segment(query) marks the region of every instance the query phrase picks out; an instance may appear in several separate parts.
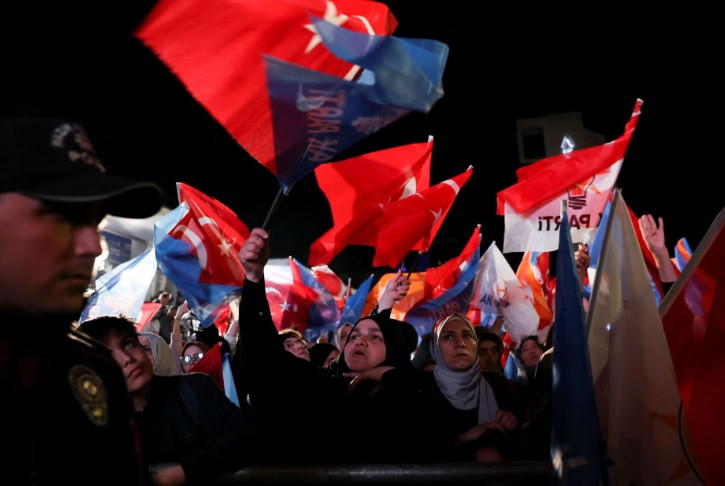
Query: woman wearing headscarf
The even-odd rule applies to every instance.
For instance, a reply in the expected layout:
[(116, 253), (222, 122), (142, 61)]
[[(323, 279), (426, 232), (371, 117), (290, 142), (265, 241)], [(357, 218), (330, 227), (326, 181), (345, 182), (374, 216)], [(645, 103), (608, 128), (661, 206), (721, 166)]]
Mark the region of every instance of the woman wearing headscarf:
[(309, 348), (310, 360), (313, 365), (318, 368), (328, 368), (329, 364), (340, 354), (340, 350), (331, 343), (319, 342), (314, 344)]
[(138, 332), (139, 340), (151, 359), (153, 366), (153, 373), (162, 376), (169, 376), (181, 373), (181, 364), (174, 361), (173, 355), (171, 349), (164, 339), (160, 335), (150, 332), (143, 332)]
[(350, 322), (345, 321), (340, 324), (336, 329), (333, 336), (333, 345), (340, 350), (344, 347), (344, 345), (347, 341), (347, 337), (350, 331), (354, 324)]
[(471, 322), (463, 314), (453, 314), (439, 320), (432, 329), (430, 349), (436, 364), (429, 376), (428, 385), (425, 389), (431, 422), (437, 427), (436, 433), (441, 437), (441, 460), (495, 462), (510, 458), (512, 452), (509, 446), (513, 437), (519, 438), (520, 427), (514, 413), (499, 409), (493, 390), (480, 372), (477, 335)]
[[(269, 450), (270, 460), (274, 461), (273, 451), (279, 450), (279, 437), (289, 437), (290, 423), (307, 423), (345, 428), (346, 432), (335, 444), (330, 444), (329, 435), (309, 430), (299, 447), (286, 457), (285, 461), (305, 463), (365, 463), (426, 461), (433, 447), (425, 444), (426, 434), (421, 430), (422, 410), (419, 393), (411, 391), (409, 376), (414, 372), (410, 360), (410, 347), (401, 330), (402, 325), (390, 318), (389, 311), (362, 318), (354, 324), (340, 355), (331, 365), (330, 369), (322, 369), (285, 351), (272, 319), (265, 293), (263, 268), (269, 257), (268, 235), (263, 229), (254, 228), (240, 251), (240, 258), (246, 274), (240, 307), (239, 349), (232, 362), (235, 380), (242, 376), (248, 384), (251, 407), (266, 436), (272, 439)], [(409, 283), (402, 273), (386, 288), (389, 295), (405, 296)], [(296, 418), (290, 422), (290, 411)]]

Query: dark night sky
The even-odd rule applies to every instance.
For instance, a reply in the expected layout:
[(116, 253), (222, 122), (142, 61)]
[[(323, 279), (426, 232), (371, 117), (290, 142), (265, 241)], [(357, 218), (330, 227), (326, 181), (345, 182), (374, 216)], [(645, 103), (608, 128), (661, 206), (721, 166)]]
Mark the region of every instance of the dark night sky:
[[(518, 163), (515, 120), (564, 112), (581, 112), (586, 129), (602, 134), (607, 142), (621, 135), (637, 98), (643, 98), (642, 114), (618, 180), (624, 199), (637, 215), (648, 212), (664, 217), (668, 248), (672, 249), (678, 237), (686, 237), (694, 249), (725, 202), (718, 166), (722, 165), (721, 134), (722, 103), (718, 30), (705, 24), (714, 12), (672, 12), (598, 11), (590, 5), (587, 12), (558, 10), (553, 6), (532, 9), (479, 6), (472, 13), (468, 2), (386, 1), (399, 23), (395, 36), (437, 39), (451, 47), (443, 81), (445, 95), (428, 114), (412, 113), (346, 151), (341, 158), (435, 137), (431, 183), (438, 183), (474, 165), (473, 177), (460, 194), (430, 251), (431, 264), (438, 264), (460, 252), (477, 223), (482, 224), (483, 250), (494, 240), (503, 248), (503, 217), (495, 214), (497, 192), (513, 184)], [(4, 6), (0, 22), (2, 51), (0, 115), (47, 114), (76, 119), (84, 124), (110, 172), (157, 181), (166, 193), (168, 207), (176, 207), (175, 182), (185, 182), (226, 203), (250, 227), (261, 225), (279, 187), (273, 175), (251, 158), (131, 33), (153, 2), (64, 2), (38, 6), (19, 1), (23, 5)], [(328, 206), (311, 173), (297, 183), (278, 211), (271, 226), (273, 257), (293, 256), (305, 262), (310, 244), (332, 224)], [(355, 286), (371, 272), (372, 249), (351, 246), (329, 264), (340, 276), (351, 276)]]

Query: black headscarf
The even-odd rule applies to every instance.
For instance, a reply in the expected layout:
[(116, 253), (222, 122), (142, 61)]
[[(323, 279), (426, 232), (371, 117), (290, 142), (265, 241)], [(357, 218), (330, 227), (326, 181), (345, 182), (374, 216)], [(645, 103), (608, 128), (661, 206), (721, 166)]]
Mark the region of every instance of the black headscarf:
[[(403, 321), (398, 321), (390, 318), (390, 310), (379, 313), (374, 316), (366, 316), (359, 319), (351, 329), (350, 334), (354, 331), (357, 326), (361, 321), (369, 319), (375, 321), (379, 327), (383, 336), (386, 347), (386, 359), (377, 366), (392, 366), (398, 368), (408, 368), (412, 367), (410, 354), (410, 329), (406, 329), (405, 326), (412, 328), (411, 325)], [(342, 376), (342, 373), (351, 371), (344, 358), (344, 349), (350, 336), (343, 347), (340, 354), (333, 362), (330, 366), (337, 376)]]
[(332, 352), (338, 349), (333, 345), (334, 344), (321, 342), (322, 343), (316, 343), (309, 348), (311, 362), (315, 367), (320, 368), (324, 367), (325, 362)]

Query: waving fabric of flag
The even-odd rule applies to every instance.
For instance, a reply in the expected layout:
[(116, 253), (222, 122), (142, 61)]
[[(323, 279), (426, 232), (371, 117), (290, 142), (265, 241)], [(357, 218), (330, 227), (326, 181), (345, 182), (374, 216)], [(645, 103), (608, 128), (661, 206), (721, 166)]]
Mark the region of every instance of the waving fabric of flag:
[(489, 327), (500, 313), (504, 318), (504, 328), (512, 341), (518, 343), (525, 337), (537, 334), (540, 318), (534, 306), (534, 297), (530, 287), (520, 281), (504, 256), (493, 241), (481, 257), (478, 270), (474, 284), (474, 293), (471, 300), (471, 308), (480, 310), (482, 325)]
[(620, 192), (615, 191), (607, 226), (599, 229), (604, 235), (587, 317), (588, 346), (599, 420), (606, 445), (610, 485), (624, 485), (701, 484), (691, 467), (694, 462), (693, 451), (688, 451), (682, 446), (688, 442), (686, 421), (681, 409), (682, 401), (678, 389), (667, 341), (632, 221)]
[(587, 269), (587, 276), (589, 285), (585, 285), (582, 290), (583, 294), (587, 299), (591, 299), (591, 286), (595, 280), (596, 270), (598, 263), (604, 238), (605, 230), (608, 223), (608, 220), (611, 208), (611, 201), (607, 201), (603, 210), (600, 224), (593, 238), (589, 243), (589, 253), (590, 259), (589, 266)]
[(288, 328), (294, 328), (302, 333), (306, 332), (309, 310), (310, 298), (308, 294), (308, 289), (303, 288), (296, 285), (291, 273), (291, 269), (288, 265), (284, 270), (267, 264), (264, 269), (265, 287), (266, 295), (269, 305), (272, 318), (277, 330)]
[(682, 272), (691, 257), (692, 253), (689, 243), (686, 238), (683, 237), (678, 240), (674, 248), (674, 253), (673, 262), (679, 272)]
[(551, 454), (555, 483), (563, 485), (607, 485), (602, 453), (603, 446), (597, 414), (587, 342), (584, 326), (584, 314), (581, 291), (573, 256), (573, 251), (568, 220), (566, 201), (561, 201), (561, 228), (557, 255), (555, 305), (556, 319), (554, 337), (552, 406), (552, 441)]
[(136, 257), (115, 267), (114, 269), (98, 278), (95, 282), (95, 291), (88, 301), (79, 318), (79, 322), (103, 315), (124, 315), (134, 320), (138, 318), (140, 312), (146, 296), (157, 271), (157, 260), (153, 249), (149, 249)]
[(297, 293), (306, 297), (308, 309), (308, 313), (306, 329), (313, 328), (318, 328), (326, 330), (335, 328), (340, 319), (340, 311), (334, 297), (315, 277), (312, 271), (294, 258), (290, 256), (289, 262), (294, 285), (299, 289)]
[(379, 215), (380, 208), (393, 201), (401, 199), (428, 188), (430, 184), (430, 171), (433, 142), (432, 136), (428, 142), (409, 144), (369, 153), (360, 156), (329, 164), (319, 165), (314, 171), (318, 185), (328, 200), (334, 225), (310, 246), (308, 264), (313, 265), (328, 263), (349, 244), (373, 246), (375, 242), (360, 238), (360, 229), (373, 223)]
[(478, 269), (474, 282), (474, 292), (471, 301), (471, 308), (481, 315), (480, 324), (486, 327), (490, 327), (490, 325), (498, 314), (497, 301), (494, 290), (494, 284), (500, 279), (511, 279), (515, 277), (515, 273), (508, 262), (498, 248), (494, 240), (480, 258)]
[(392, 123), (411, 111), (428, 112), (443, 93), (441, 81), (449, 47), (439, 42), (425, 39), (401, 39), (390, 36), (367, 35), (344, 29), (319, 18), (313, 24), (328, 48), (365, 69), (360, 79), (352, 82), (265, 55), (276, 156), (276, 174), (281, 187), (287, 193), (292, 184), (321, 164), (332, 161), (339, 153)]
[(346, 299), (344, 307), (340, 317), (339, 324), (345, 323), (345, 322), (353, 324), (362, 317), (366, 300), (371, 288), (374, 274), (372, 274), (362, 282), (355, 291)]
[(383, 207), (374, 223), (360, 229), (360, 237), (370, 242), (374, 242), (375, 253), (372, 266), (387, 266), (394, 269), (416, 245), (423, 241), (422, 251), (427, 251), (461, 189), (469, 180), (473, 170), (470, 166), (466, 171), (452, 178), (437, 184), (423, 191), (390, 203)]
[(314, 277), (325, 287), (325, 289), (337, 299), (344, 299), (348, 290), (347, 285), (328, 265), (324, 264), (322, 265), (317, 265), (310, 268)]
[[(237, 216), (233, 211), (219, 201), (184, 183), (177, 183), (178, 198), (180, 203), (187, 203), (190, 211), (186, 219), (181, 221), (181, 225), (174, 229), (173, 236), (177, 237), (181, 236), (186, 237), (194, 244), (194, 249), (199, 252), (198, 256), (203, 270), (200, 278), (205, 281), (221, 284), (242, 285), (244, 278), (244, 271), (238, 256), (240, 250), (250, 233), (248, 228)], [(211, 247), (212, 251), (207, 251), (207, 244)]]
[(134, 34), (177, 76), (191, 94), (231, 135), (252, 157), (276, 175), (273, 129), (263, 54), (350, 81), (360, 76), (361, 68), (335, 55), (326, 48), (309, 15), (314, 15), (346, 29), (368, 34), (391, 35), (398, 22), (384, 3), (365, 0), (225, 0), (159, 0)]
[(720, 349), (725, 339), (725, 229), (725, 207), (715, 219), (695, 250), (686, 266), (665, 297), (659, 309), (673, 362), (681, 395), (700, 467), (706, 484), (725, 484), (725, 470), (722, 466), (722, 439), (725, 435), (725, 422), (722, 418), (722, 403), (725, 403), (725, 366)]
[(615, 185), (628, 147), (639, 119), (642, 101), (638, 99), (623, 135), (615, 140), (605, 144), (550, 157), (521, 168), (517, 172), (518, 183), (497, 193), (497, 213), (505, 217), (504, 247), (502, 252), (551, 251), (557, 249), (560, 224), (559, 204), (561, 200), (567, 200), (569, 205), (568, 211), (573, 241), (587, 241), (600, 222), (600, 215)]
[(137, 331), (139, 332), (143, 331), (144, 327), (148, 324), (159, 311), (163, 305), (163, 304), (155, 302), (144, 302), (138, 315), (135, 320), (135, 326)]
[(454, 313), (466, 314), (469, 308), (474, 288), (474, 282), (480, 258), (480, 225), (478, 225), (461, 254), (438, 267), (426, 270), (426, 286), (432, 289), (424, 293), (431, 298), (425, 298), (406, 314), (404, 320), (414, 326), (420, 336), (431, 332), (436, 320), (440, 317)]
[(553, 319), (553, 314), (549, 302), (552, 297), (549, 286), (550, 282), (549, 263), (549, 252), (544, 252), (526, 251), (523, 256), (520, 264), (516, 271), (516, 275), (519, 280), (531, 288), (534, 308), (539, 316), (539, 322), (537, 334), (541, 343), (546, 342), (547, 338)]
[(240, 405), (231, 371), (230, 359), (228, 353), (221, 352), (221, 343), (216, 343), (191, 369), (190, 372), (200, 372), (210, 375), (211, 377), (228, 398), (239, 407)]
[(154, 231), (155, 248), (159, 266), (189, 302), (191, 309), (201, 321), (204, 328), (212, 324), (232, 293), (240, 289), (244, 281), (244, 272), (238, 257), (241, 247), (249, 234), (249, 230), (228, 207), (188, 185), (179, 183), (177, 187), (181, 205), (157, 222)]
[(460, 255), (451, 259), (439, 266), (428, 268), (425, 275), (425, 282), (424, 299), (428, 300), (436, 298), (450, 289), (459, 279), (464, 269), (471, 265), (470, 262), (472, 255), (476, 255), (476, 267), (480, 256), (480, 246), (481, 240), (480, 225), (477, 225)]

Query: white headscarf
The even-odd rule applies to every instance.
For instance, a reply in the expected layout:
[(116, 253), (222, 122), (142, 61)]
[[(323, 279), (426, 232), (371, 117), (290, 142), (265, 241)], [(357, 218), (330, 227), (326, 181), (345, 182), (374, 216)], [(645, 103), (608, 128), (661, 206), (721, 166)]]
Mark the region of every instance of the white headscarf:
[(469, 369), (462, 371), (456, 371), (447, 366), (439, 346), (439, 338), (446, 325), (454, 320), (461, 320), (469, 326), (472, 333), (476, 336), (475, 329), (469, 320), (460, 314), (453, 314), (442, 321), (436, 326), (431, 334), (430, 349), (436, 364), (432, 371), (439, 388), (443, 394), (454, 407), (461, 410), (470, 410), (478, 407), (478, 423), (494, 421), (498, 410), (498, 406), (492, 389), (483, 376), (480, 369), (478, 360), (475, 360)]
[(341, 341), (341, 333), (345, 326), (349, 326), (351, 330), (355, 323), (345, 322), (338, 326), (334, 333), (333, 341), (333, 345), (339, 349), (342, 352), (346, 343)]
[(177, 374), (173, 356), (170, 347), (162, 337), (157, 334), (149, 332), (139, 332), (138, 334), (148, 337), (153, 357), (153, 373), (162, 376), (169, 376)]

